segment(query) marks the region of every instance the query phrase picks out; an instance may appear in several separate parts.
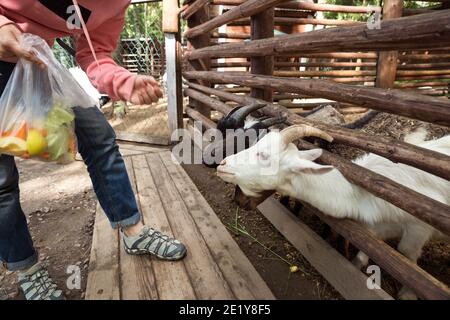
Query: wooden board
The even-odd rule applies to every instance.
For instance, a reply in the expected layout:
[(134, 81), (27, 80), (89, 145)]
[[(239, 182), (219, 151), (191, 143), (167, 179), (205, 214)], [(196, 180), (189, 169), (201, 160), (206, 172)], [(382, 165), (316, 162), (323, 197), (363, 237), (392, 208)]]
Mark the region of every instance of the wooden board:
[(90, 261), (88, 277), (87, 281), (86, 300), (120, 300), (120, 289), (118, 241), (118, 234), (117, 230), (113, 230), (107, 218), (99, 204), (97, 206)]
[(170, 145), (170, 142), (168, 138), (160, 137), (153, 137), (148, 135), (135, 133), (121, 132), (116, 132), (116, 134), (117, 140), (133, 142), (142, 143), (143, 143), (166, 146)]
[[(150, 257), (142, 256), (132, 256), (125, 253), (123, 242), (121, 239), (120, 244), (120, 273), (122, 297), (123, 300), (134, 300), (143, 299), (147, 300), (152, 299), (158, 299), (158, 294), (156, 288), (156, 282), (155, 275), (153, 271), (152, 259)], [(125, 162), (135, 196), (137, 197), (137, 190), (136, 186), (135, 175), (131, 158), (126, 158)]]
[(165, 166), (178, 188), (179, 192), (202, 235), (208, 240), (206, 243), (234, 294), (239, 299), (275, 299), (267, 285), (230, 235), (224, 226), (182, 167), (176, 164), (172, 161), (170, 152), (165, 152), (160, 154)]
[(139, 150), (144, 154), (131, 155), (124, 158), (134, 193), (138, 201), (144, 223), (184, 242), (188, 248), (188, 255), (184, 260), (176, 262), (162, 261), (150, 256), (130, 256), (125, 252), (117, 231), (113, 231), (101, 208), (97, 211), (86, 295), (86, 299), (121, 299), (125, 300), (156, 299), (166, 300), (220, 299), (275, 299), (270, 290), (246, 257), (182, 168), (171, 160), (170, 151), (162, 149), (158, 152)]
[(345, 299), (362, 300), (392, 300), (393, 298), (382, 289), (376, 290), (371, 290), (367, 288), (367, 276), (356, 268), (346, 259), (307, 226), (294, 216), (278, 201), (271, 197), (257, 207), (261, 212), (283, 235), (320, 273)]
[[(145, 156), (138, 156), (133, 158), (133, 163), (137, 180), (137, 186), (139, 193), (139, 199), (141, 206), (141, 211), (144, 218), (144, 222), (150, 226), (155, 228), (166, 234), (173, 236), (172, 229), (167, 219), (166, 214), (147, 163)], [(153, 269), (158, 282), (157, 288), (160, 299), (195, 299), (196, 297), (183, 262), (167, 262), (153, 259)]]
[(220, 270), (211, 255), (203, 237), (199, 231), (190, 214), (173, 181), (165, 168), (159, 155), (155, 154), (150, 154), (146, 156), (148, 162), (151, 166), (150, 169), (158, 192), (162, 201), (166, 215), (173, 229), (174, 236), (186, 243), (189, 251), (187, 256), (184, 261), (186, 268), (189, 273), (197, 295), (198, 299), (233, 299), (234, 297)]

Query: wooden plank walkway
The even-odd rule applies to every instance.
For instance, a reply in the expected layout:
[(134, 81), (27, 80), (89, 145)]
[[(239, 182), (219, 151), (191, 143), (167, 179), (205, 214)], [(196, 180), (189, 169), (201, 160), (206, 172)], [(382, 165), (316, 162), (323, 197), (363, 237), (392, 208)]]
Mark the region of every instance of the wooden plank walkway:
[(145, 256), (130, 256), (125, 253), (117, 230), (112, 230), (101, 208), (97, 206), (86, 295), (86, 299), (111, 299), (115, 300), (142, 299), (275, 299), (270, 290), (193, 183), (181, 166), (172, 162), (170, 150), (140, 148), (126, 147), (122, 149), (130, 177), (145, 223), (183, 241), (188, 246), (188, 255), (183, 261), (175, 262), (161, 261), (153, 257)]

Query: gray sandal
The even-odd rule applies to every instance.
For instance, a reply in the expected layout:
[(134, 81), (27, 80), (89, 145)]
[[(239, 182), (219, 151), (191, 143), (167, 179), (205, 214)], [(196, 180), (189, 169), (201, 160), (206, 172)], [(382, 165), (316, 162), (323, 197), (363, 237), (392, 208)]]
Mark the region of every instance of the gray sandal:
[(122, 232), (123, 241), (125, 250), (128, 254), (135, 255), (150, 254), (164, 260), (170, 260), (172, 261), (179, 260), (185, 257), (187, 251), (185, 246), (180, 241), (173, 239), (166, 235), (161, 234), (161, 232), (155, 230), (145, 225), (139, 235), (135, 236), (127, 236)]
[(57, 286), (49, 276), (48, 272), (41, 264), (37, 263), (35, 266), (31, 267), (28, 271), (24, 272), (20, 272), (18, 276), (19, 285), (21, 289), (25, 296), (26, 300), (65, 300), (64, 296), (62, 291), (57, 289)]

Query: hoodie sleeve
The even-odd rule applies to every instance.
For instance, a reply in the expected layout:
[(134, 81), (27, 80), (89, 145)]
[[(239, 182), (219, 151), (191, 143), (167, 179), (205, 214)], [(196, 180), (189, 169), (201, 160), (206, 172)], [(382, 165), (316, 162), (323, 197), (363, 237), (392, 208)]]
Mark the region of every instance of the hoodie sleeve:
[(1, 27), (8, 24), (12, 24), (13, 22), (4, 16), (5, 12), (5, 11), (0, 5), (0, 27)]
[(122, 100), (129, 101), (131, 97), (132, 92), (136, 75), (117, 65), (112, 58), (112, 54), (116, 48), (125, 19), (125, 7), (124, 10), (117, 16), (105, 22), (94, 30), (90, 30), (90, 37), (99, 62), (99, 67), (92, 54), (87, 40), (84, 35), (80, 36), (76, 45), (77, 50), (76, 59), (80, 66), (87, 74), (93, 85), (102, 93), (108, 94), (114, 100)]

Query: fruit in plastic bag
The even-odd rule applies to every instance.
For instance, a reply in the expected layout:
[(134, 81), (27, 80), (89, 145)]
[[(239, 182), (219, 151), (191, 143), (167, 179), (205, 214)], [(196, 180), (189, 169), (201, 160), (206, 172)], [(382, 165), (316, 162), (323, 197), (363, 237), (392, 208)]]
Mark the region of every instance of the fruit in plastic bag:
[(7, 154), (21, 157), (26, 159), (30, 158), (45, 161), (54, 161), (61, 163), (74, 162), (77, 149), (75, 130), (75, 115), (72, 108), (77, 107), (84, 108), (95, 107), (96, 103), (82, 88), (67, 69), (62, 66), (56, 59), (47, 43), (40, 37), (28, 34), (23, 34), (21, 40), (21, 47), (32, 52), (48, 66), (45, 70), (41, 69), (27, 60), (19, 59), (0, 99), (0, 154)]
[(1, 137), (0, 140), (0, 150), (4, 150), (8, 152), (8, 154), (17, 156), (21, 156), (27, 153), (27, 144), (25, 140), (15, 137)]
[[(70, 129), (75, 117), (72, 110), (65, 108), (61, 104), (56, 104), (48, 114), (44, 127), (47, 132), (48, 151), (50, 160), (56, 161), (67, 153), (72, 153), (74, 159), (76, 151), (71, 150), (71, 139), (75, 139), (74, 134)], [(67, 162), (68, 157), (64, 157), (63, 162)]]
[(30, 156), (39, 155), (46, 151), (47, 145), (47, 141), (46, 139), (41, 132), (35, 129), (31, 129), (28, 133), (26, 142), (27, 146), (28, 153)]

